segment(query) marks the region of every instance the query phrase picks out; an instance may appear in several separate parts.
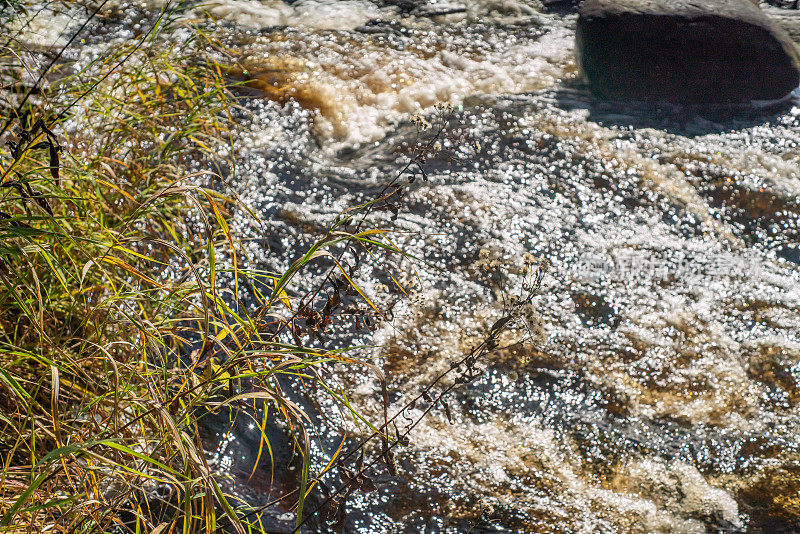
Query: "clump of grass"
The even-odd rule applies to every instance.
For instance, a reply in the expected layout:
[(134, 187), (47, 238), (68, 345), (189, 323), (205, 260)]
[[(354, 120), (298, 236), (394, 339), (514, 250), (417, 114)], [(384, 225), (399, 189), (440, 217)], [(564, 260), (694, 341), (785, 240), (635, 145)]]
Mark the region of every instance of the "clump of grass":
[[(254, 398), (267, 398), (300, 430), (303, 412), (285, 399), (274, 380), (276, 373), (298, 370), (341, 355), (329, 355), (285, 342), (266, 319), (273, 307), (289, 302), (286, 285), (313, 256), (306, 256), (281, 276), (247, 272), (237, 267), (235, 241), (225, 221), (235, 202), (220, 191), (219, 181), (199, 179), (229, 164), (214, 154), (230, 141), (232, 100), (221, 68), (205, 52), (216, 44), (197, 28), (189, 28), (191, 38), (172, 46), (154, 30), (133, 45), (58, 82), (15, 108), (10, 98), (4, 122), (15, 126), (0, 157), (0, 451), (0, 527), (14, 531), (45, 530), (77, 532), (180, 530), (185, 532), (217, 530), (221, 514), (237, 532), (244, 528), (210, 470), (197, 431), (200, 409), (235, 406)], [(234, 264), (226, 272), (236, 280), (275, 287), (251, 317), (236, 294), (220, 287), (217, 253), (227, 247)], [(3, 82), (6, 87), (20, 86), (10, 71)], [(20, 57), (7, 45), (4, 62)], [(231, 386), (246, 379), (251, 387), (246, 391)], [(165, 499), (158, 488), (168, 488), (173, 498)], [(317, 252), (335, 239), (317, 245)]]
[[(345, 393), (326, 384), (319, 369), (324, 363), (360, 364), (343, 350), (324, 350), (318, 341), (332, 321), (352, 321), (359, 326), (373, 323), (381, 313), (353, 281), (361, 259), (385, 251), (399, 253), (383, 231), (365, 226), (365, 217), (374, 208), (386, 209), (399, 188), (389, 186), (373, 200), (342, 214), (325, 234), (283, 274), (249, 271), (238, 265), (237, 242), (226, 221), (233, 209), (247, 210), (227, 194), (219, 172), (234, 169), (234, 161), (218, 158), (217, 152), (234, 153), (231, 109), (235, 104), (222, 69), (211, 56), (218, 43), (196, 26), (184, 29), (191, 37), (174, 46), (164, 34), (178, 25), (164, 13), (139, 40), (72, 73), (69, 63), (49, 64), (63, 73), (47, 86), (24, 84), (24, 64), (3, 71), (5, 147), (0, 157), (0, 527), (14, 531), (44, 530), (75, 532), (205, 531), (258, 529), (222, 490), (208, 464), (197, 430), (201, 414), (220, 409), (255, 409), (258, 402), (271, 406), (287, 424), (304, 463), (297, 488), (288, 494), (301, 524), (305, 499), (318, 479), (309, 474), (308, 416), (283, 391), (278, 375), (314, 382), (349, 410)], [(319, 287), (306, 295), (291, 295), (291, 281), (321, 257), (331, 266)], [(22, 57), (13, 38), (1, 52), (6, 66)], [(243, 287), (248, 288), (250, 304), (242, 302)], [(271, 448), (262, 429), (262, 450)], [(222, 265), (220, 250), (230, 259)]]
[[(0, 310), (0, 451), (3, 461), (0, 483), (0, 525), (21, 530), (108, 531), (114, 524), (153, 530), (158, 520), (181, 516), (181, 526), (189, 532), (201, 524), (213, 524), (216, 510), (231, 510), (210, 473), (191, 427), (192, 405), (213, 389), (213, 381), (185, 395), (194, 370), (169, 361), (180, 340), (174, 324), (177, 315), (200, 322), (206, 340), (211, 334), (213, 292), (195, 264), (219, 239), (219, 227), (199, 237), (183, 221), (191, 210), (222, 215), (226, 202), (217, 191), (201, 188), (191, 178), (191, 165), (214, 160), (212, 151), (227, 139), (229, 97), (220, 70), (199, 56), (188, 61), (186, 48), (168, 47), (155, 34), (49, 89), (43, 97), (28, 100), (17, 115), (7, 151), (0, 153)], [(148, 510), (147, 490), (160, 484), (176, 488), (180, 510), (169, 510), (157, 517)], [(200, 52), (210, 44), (197, 32), (184, 46)]]

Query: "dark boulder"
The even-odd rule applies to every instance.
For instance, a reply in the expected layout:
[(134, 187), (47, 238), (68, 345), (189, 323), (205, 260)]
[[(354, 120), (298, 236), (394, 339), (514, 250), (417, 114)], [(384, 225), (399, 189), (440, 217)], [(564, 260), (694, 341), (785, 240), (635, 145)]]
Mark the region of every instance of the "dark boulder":
[(800, 55), (796, 46), (783, 30), (772, 24), (751, 0), (586, 0), (580, 5), (576, 36), (576, 52), (580, 69), (597, 97), (608, 100), (655, 101), (689, 104), (727, 103), (782, 99), (800, 85)]

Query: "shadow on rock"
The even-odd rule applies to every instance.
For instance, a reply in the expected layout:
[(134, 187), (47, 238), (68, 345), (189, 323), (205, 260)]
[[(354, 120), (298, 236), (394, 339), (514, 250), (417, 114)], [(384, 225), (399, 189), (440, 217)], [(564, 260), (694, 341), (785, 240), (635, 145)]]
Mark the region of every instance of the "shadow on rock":
[(576, 85), (569, 87), (563, 87), (555, 92), (555, 102), (557, 107), (566, 110), (586, 109), (589, 113), (587, 120), (605, 127), (613, 127), (652, 128), (687, 137), (693, 137), (744, 129), (777, 121), (799, 102), (797, 93), (786, 99), (765, 104), (756, 103), (746, 104), (712, 105), (687, 105), (664, 103), (634, 102), (617, 102), (600, 100), (593, 96), (585, 85)]

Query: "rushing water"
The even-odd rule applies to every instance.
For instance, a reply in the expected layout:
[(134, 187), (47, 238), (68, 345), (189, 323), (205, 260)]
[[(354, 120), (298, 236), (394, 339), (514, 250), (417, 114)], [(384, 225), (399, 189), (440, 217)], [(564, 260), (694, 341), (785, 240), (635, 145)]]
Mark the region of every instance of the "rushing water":
[[(398, 478), (376, 471), (379, 492), (353, 496), (346, 532), (799, 532), (800, 518), (800, 103), (795, 100), (776, 107), (717, 110), (616, 106), (595, 102), (577, 81), (573, 53), (574, 12), (550, 12), (534, 0), (476, 0), (463, 5), (442, 2), (414, 7), (361, 0), (212, 0), (204, 9), (221, 22), (220, 39), (238, 55), (240, 79), (250, 79), (241, 119), (239, 167), (234, 178), (238, 194), (259, 213), (263, 227), (241, 214), (230, 223), (249, 244), (250, 266), (285, 268), (309, 242), (307, 230), (323, 228), (360, 194), (387, 179), (404, 161), (403, 144), (417, 134), (410, 117), (418, 113), (435, 123), (437, 102), (458, 105), (444, 156), (428, 161), (429, 182), (415, 182), (396, 223), (402, 248), (427, 262), (400, 267), (415, 296), (397, 305), (393, 324), (382, 325), (369, 341), (387, 348), (370, 355), (387, 370), (395, 410), (478, 340), (501, 314), (503, 295), (518, 290), (530, 259), (546, 258), (552, 266), (536, 301), (545, 338), (530, 348), (501, 351), (483, 363), (483, 377), (455, 392), (450, 403), (452, 422), (438, 409), (422, 422), (400, 454)], [(217, 434), (216, 466), (232, 474), (239, 495), (259, 505), (275, 492), (268, 472), (247, 479), (259, 441), (251, 423), (239, 421)], [(348, 376), (354, 405), (377, 421), (381, 416), (379, 387), (369, 376)], [(114, 8), (121, 31), (157, 5), (119, 4)], [(377, 300), (388, 290), (377, 273), (363, 273), (362, 283)], [(321, 422), (314, 446), (320, 451), (337, 446), (336, 434)], [(277, 509), (270, 517), (277, 531), (290, 530), (291, 514)], [(50, 23), (31, 30), (43, 43), (58, 38)], [(184, 16), (200, 17), (203, 9), (193, 6)], [(786, 13), (774, 11), (787, 24), (794, 23)]]

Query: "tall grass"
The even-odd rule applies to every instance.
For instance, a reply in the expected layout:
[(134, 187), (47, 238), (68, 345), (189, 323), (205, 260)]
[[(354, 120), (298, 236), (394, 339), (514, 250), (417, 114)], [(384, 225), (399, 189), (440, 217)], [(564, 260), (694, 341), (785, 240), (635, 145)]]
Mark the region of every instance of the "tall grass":
[[(326, 362), (357, 363), (341, 351), (325, 351), (302, 339), (321, 335), (341, 303), (346, 286), (357, 296), (353, 268), (339, 261), (349, 245), (393, 249), (378, 230), (345, 230), (356, 211), (344, 214), (330, 231), (284, 273), (252, 272), (238, 265), (237, 240), (225, 222), (233, 209), (246, 209), (227, 193), (217, 170), (235, 167), (216, 155), (223, 146), (230, 155), (233, 100), (222, 68), (208, 52), (219, 46), (198, 27), (186, 27), (189, 37), (176, 46), (165, 36), (178, 25), (165, 15), (140, 40), (74, 72), (64, 64), (56, 81), (42, 88), (26, 85), (20, 45), (11, 38), (3, 50), (4, 122), (10, 125), (0, 157), (0, 493), (0, 528), (6, 531), (107, 532), (214, 532), (223, 527), (244, 533), (245, 526), (209, 468), (197, 431), (200, 414), (226, 407), (239, 409), (257, 400), (273, 407), (289, 425), (304, 466), (297, 490), (290, 495), (300, 522), (305, 498), (311, 489), (305, 412), (286, 397), (276, 377), (285, 373), (321, 383), (317, 367)], [(332, 289), (298, 298), (290, 292), (290, 283), (309, 263), (326, 256), (334, 269), (324, 280)], [(241, 285), (251, 289), (249, 306), (240, 300)], [(345, 404), (343, 395), (322, 382), (325, 389)], [(222, 277), (233, 280), (233, 289), (219, 282)], [(222, 250), (229, 259), (224, 266), (218, 257)]]

